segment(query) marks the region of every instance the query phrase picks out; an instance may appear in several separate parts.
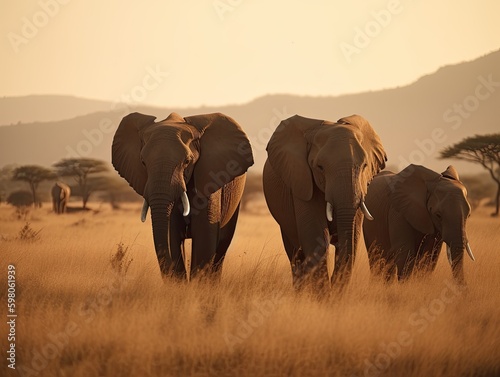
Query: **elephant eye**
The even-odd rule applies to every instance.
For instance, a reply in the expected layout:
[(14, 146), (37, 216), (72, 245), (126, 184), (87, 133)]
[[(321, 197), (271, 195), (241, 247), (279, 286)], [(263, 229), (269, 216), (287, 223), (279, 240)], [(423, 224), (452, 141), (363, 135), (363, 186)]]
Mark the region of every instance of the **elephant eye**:
[(317, 167), (320, 171), (323, 171), (324, 170), (323, 166), (318, 164)]
[(436, 213), (436, 216), (440, 221), (441, 219), (442, 218), (440, 213)]
[(362, 166), (361, 170), (364, 171), (367, 169), (368, 165), (367, 163), (364, 163)]

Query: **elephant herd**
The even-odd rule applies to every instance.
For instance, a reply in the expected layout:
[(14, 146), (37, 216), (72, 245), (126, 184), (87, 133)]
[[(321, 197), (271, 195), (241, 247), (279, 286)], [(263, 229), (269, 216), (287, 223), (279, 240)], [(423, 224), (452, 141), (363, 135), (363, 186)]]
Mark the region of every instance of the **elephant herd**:
[[(463, 258), (465, 251), (474, 260), (466, 233), (466, 222), (471, 210), (466, 198), (466, 190), (454, 168), (450, 165), (441, 175), (422, 166), (411, 165), (397, 174), (384, 170), (387, 157), (380, 139), (368, 121), (357, 115), (342, 118), (335, 122), (306, 118), (296, 115), (282, 121), (276, 129), (267, 146), (268, 155), (263, 172), (263, 190), (270, 212), (279, 225), (284, 246), (291, 265), (294, 287), (298, 289), (310, 284), (314, 289), (322, 290), (331, 286), (342, 289), (349, 281), (360, 236), (363, 231), (371, 272), (391, 281), (395, 274), (400, 281), (419, 271), (432, 271), (435, 267), (443, 242), (447, 245), (447, 254), (455, 280), (464, 285)], [(253, 165), (252, 149), (245, 133), (236, 121), (221, 113), (198, 115), (184, 118), (174, 112), (158, 123), (155, 117), (133, 112), (123, 118), (114, 136), (112, 147), (112, 163), (117, 171), (144, 200), (141, 216), (143, 222), (151, 209), (153, 239), (161, 273), (165, 277), (186, 278), (184, 241), (192, 238), (190, 277), (204, 271), (213, 277), (219, 275), (226, 252), (233, 238), (248, 167)], [(335, 246), (334, 274), (329, 278), (326, 256), (330, 244)]]

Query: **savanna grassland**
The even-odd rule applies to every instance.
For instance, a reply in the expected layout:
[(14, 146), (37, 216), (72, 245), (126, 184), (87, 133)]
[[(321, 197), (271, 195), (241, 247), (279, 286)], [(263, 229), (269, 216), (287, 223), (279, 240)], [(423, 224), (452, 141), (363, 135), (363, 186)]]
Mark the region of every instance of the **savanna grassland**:
[[(127, 206), (120, 210), (102, 209), (98, 212), (74, 213), (58, 216), (50, 212), (48, 204), (29, 215), (30, 229), (40, 232), (30, 237), (29, 228), (19, 237), (25, 221), (17, 219), (11, 206), (0, 205), (0, 301), (2, 309), (1, 341), (2, 359), (0, 375), (47, 376), (388, 376), (500, 376), (500, 219), (489, 218), (487, 209), (474, 212), (468, 226), (470, 242), (477, 261), (465, 260), (468, 291), (455, 286), (443, 251), (435, 273), (426, 279), (413, 279), (406, 283), (387, 286), (370, 278), (364, 245), (360, 245), (351, 284), (344, 296), (319, 299), (310, 294), (296, 294), (291, 287), (290, 267), (282, 246), (277, 226), (271, 217), (242, 214), (224, 266), (222, 281), (218, 284), (204, 280), (182, 283), (162, 282), (153, 248), (150, 222), (140, 223), (139, 206)], [(14, 265), (16, 273), (16, 372), (7, 367), (7, 266)]]

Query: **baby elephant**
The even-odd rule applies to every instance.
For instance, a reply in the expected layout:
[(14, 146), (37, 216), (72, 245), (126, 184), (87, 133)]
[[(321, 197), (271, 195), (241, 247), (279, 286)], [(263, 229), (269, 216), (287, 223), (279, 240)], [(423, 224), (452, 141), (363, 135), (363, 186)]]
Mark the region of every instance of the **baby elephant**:
[(468, 242), (466, 231), (466, 221), (470, 214), (470, 206), (466, 198), (467, 192), (454, 167), (450, 166), (441, 175), (420, 165), (410, 165), (397, 174), (387, 171), (376, 176), (369, 187), (365, 202), (374, 217), (374, 221), (365, 221), (363, 225), (364, 237), (372, 273), (379, 274), (384, 273), (388, 282), (397, 271), (398, 280), (406, 279), (415, 270), (426, 272), (434, 271), (443, 242), (447, 244), (447, 256), (457, 283), (464, 284), (463, 260), (464, 250), (468, 253), (471, 259), (475, 260)]

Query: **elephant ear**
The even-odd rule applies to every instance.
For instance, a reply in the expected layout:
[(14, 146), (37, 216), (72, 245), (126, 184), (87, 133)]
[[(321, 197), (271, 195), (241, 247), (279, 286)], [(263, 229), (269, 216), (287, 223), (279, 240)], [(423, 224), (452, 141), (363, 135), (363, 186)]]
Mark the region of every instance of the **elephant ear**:
[(442, 173), (441, 174), (442, 176), (450, 179), (458, 181), (460, 180), (459, 177), (458, 173), (455, 168), (451, 165), (447, 167), (447, 169)]
[(124, 117), (120, 123), (113, 138), (112, 151), (112, 164), (117, 171), (129, 184), (137, 193), (143, 196), (144, 192), (144, 188), (147, 180), (147, 171), (143, 164), (140, 156), (143, 142), (140, 134), (143, 129), (149, 125), (153, 124), (156, 117), (135, 112)]
[(337, 121), (338, 124), (350, 125), (358, 129), (362, 135), (361, 144), (367, 155), (367, 167), (365, 177), (368, 185), (373, 177), (378, 174), (381, 170), (385, 168), (387, 157), (385, 150), (378, 135), (368, 121), (360, 115), (353, 115), (351, 116), (342, 118)]
[(197, 191), (207, 197), (232, 180), (236, 177), (245, 173), (254, 162), (250, 143), (245, 133), (236, 121), (226, 115), (219, 113), (200, 115), (183, 118), (186, 123), (196, 128), (200, 133), (200, 155), (195, 165), (193, 173), (195, 187)]
[(392, 188), (391, 201), (393, 207), (404, 216), (404, 217), (413, 228), (424, 234), (430, 234), (434, 233), (434, 226), (427, 207), (427, 202), (429, 195), (428, 189), (430, 183), (439, 179), (441, 175), (431, 170), (419, 165), (415, 165), (411, 164), (399, 173), (395, 175), (395, 182)]
[(290, 187), (293, 195), (301, 200), (308, 201), (312, 198), (313, 192), (313, 182), (312, 173), (308, 161), (308, 145), (305, 133), (314, 128), (322, 125), (322, 121), (304, 118), (300, 116), (296, 115), (280, 122), (269, 142), (266, 149), (268, 153), (268, 160), (272, 167), (282, 180), (286, 186)]

